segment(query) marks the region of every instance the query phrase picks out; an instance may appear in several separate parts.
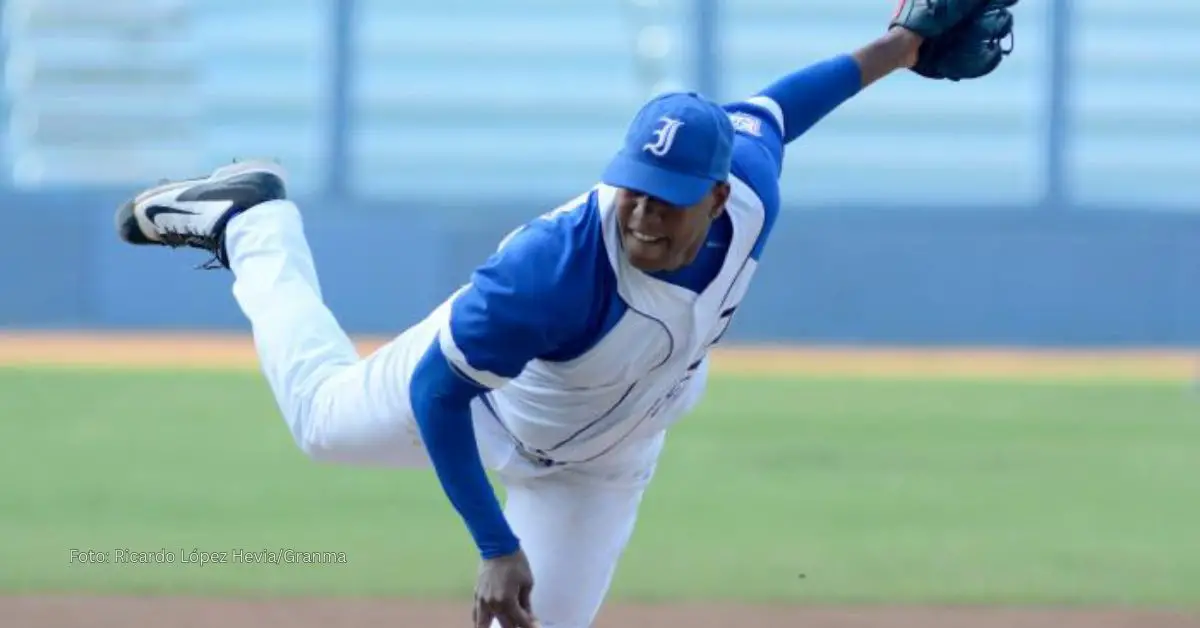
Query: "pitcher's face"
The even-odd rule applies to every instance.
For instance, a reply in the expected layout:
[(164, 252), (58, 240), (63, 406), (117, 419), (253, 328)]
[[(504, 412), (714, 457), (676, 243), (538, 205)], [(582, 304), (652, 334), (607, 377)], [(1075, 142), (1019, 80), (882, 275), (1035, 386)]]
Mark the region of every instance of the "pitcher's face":
[(730, 191), (729, 183), (721, 182), (714, 184), (709, 193), (696, 204), (686, 207), (677, 206), (636, 190), (620, 188), (617, 197), (617, 216), (623, 247), (630, 262), (634, 267), (646, 272), (671, 271), (688, 265), (695, 259), (706, 238), (711, 223), (722, 214)]

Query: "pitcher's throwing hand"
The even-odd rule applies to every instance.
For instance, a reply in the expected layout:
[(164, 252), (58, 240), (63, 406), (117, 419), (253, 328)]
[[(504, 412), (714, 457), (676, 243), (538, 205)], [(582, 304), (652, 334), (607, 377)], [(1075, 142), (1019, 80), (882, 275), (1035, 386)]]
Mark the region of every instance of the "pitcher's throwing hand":
[(519, 550), (510, 555), (482, 561), (475, 591), (475, 628), (490, 628), (494, 619), (501, 626), (510, 626), (514, 628), (539, 628), (530, 603), (533, 584), (533, 575), (524, 551)]

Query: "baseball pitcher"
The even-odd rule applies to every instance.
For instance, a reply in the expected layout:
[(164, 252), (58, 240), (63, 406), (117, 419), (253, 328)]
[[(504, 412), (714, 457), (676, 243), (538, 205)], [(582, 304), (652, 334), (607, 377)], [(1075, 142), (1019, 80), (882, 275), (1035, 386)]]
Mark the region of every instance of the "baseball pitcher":
[[(851, 53), (835, 56), (785, 76), (744, 100), (720, 105), (692, 92), (656, 96), (635, 114), (620, 148), (594, 187), (513, 231), (456, 292), (422, 320), (364, 359), (325, 305), (297, 206), (286, 198), (284, 173), (273, 163), (252, 161), (224, 167), (203, 178), (169, 182), (143, 191), (117, 212), (119, 236), (131, 244), (199, 248), (214, 255), (210, 267), (232, 270), (234, 297), (249, 321), (263, 372), (296, 445), (317, 462), (432, 468), (446, 496), (476, 544), (481, 558), (472, 617), (476, 628), (586, 628), (592, 625), (635, 524), (640, 499), (656, 468), (666, 431), (696, 405), (705, 387), (709, 349), (721, 339), (747, 293), (780, 211), (779, 179), (785, 148), (833, 110), (885, 75), (906, 67), (929, 79), (972, 79), (991, 73), (1009, 51), (1002, 46), (1012, 30), (1011, 0), (903, 0), (884, 35)], [(508, 491), (502, 507), (484, 471), (491, 468)]]

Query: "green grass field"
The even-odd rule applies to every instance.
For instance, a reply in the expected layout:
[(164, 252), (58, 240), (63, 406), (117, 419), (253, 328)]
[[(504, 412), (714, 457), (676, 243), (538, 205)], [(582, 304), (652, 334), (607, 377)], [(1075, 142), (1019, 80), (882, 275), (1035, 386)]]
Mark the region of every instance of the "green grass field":
[[(637, 533), (618, 574), (613, 598), (875, 603), (1047, 603), (1194, 606), (1200, 597), (1200, 399), (1178, 384), (1096, 382), (1065, 384), (736, 378), (718, 376), (700, 410), (673, 430), (658, 478), (649, 491)], [(259, 375), (251, 373), (30, 370), (0, 369), (0, 439), (0, 589), (10, 592), (56, 591), (460, 596), (469, 592), (474, 566), (471, 542), (429, 473), (316, 466), (295, 450)], [(201, 552), (282, 548), (345, 553), (345, 565), (99, 565), (73, 563), (71, 550)]]

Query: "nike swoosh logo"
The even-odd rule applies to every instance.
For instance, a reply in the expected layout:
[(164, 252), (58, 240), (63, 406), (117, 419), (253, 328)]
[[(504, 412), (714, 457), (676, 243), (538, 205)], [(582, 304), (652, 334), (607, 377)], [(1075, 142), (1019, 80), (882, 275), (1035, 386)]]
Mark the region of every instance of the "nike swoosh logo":
[(196, 212), (194, 212), (168, 207), (155, 205), (147, 208), (144, 213), (149, 222), (156, 224), (156, 217), (164, 214), (187, 215), (196, 215)]

